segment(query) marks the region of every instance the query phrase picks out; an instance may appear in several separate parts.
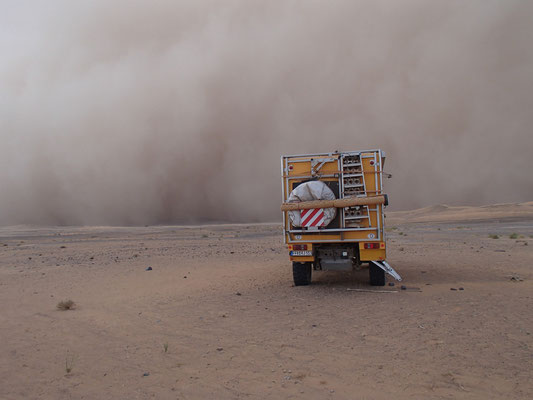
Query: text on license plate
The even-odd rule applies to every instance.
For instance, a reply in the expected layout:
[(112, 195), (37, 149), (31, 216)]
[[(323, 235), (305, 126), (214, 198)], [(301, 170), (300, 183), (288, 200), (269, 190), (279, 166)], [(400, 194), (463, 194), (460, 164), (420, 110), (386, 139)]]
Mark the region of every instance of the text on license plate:
[(290, 256), (312, 256), (312, 251), (310, 250), (306, 250), (308, 251), (290, 251)]

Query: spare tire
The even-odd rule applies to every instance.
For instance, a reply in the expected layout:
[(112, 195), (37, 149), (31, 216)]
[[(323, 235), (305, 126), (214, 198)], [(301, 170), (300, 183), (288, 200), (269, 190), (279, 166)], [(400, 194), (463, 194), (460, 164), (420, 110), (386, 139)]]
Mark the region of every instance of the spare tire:
[[(288, 200), (289, 203), (294, 202), (298, 202), (318, 200), (335, 200), (336, 198), (332, 190), (322, 181), (310, 181), (298, 185), (290, 194)], [(289, 211), (288, 214), (291, 222), (294, 227), (302, 227), (301, 218), (301, 210), (296, 210), (294, 211)], [(324, 213), (324, 226), (328, 225), (332, 222), (336, 215), (336, 207), (328, 208), (323, 209)]]

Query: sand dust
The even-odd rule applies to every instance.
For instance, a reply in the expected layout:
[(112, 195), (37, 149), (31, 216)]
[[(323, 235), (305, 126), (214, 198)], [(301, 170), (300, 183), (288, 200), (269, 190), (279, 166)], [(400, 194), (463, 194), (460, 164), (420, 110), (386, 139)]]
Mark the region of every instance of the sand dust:
[[(44, 228), (18, 227), (0, 228), (0, 399), (235, 399), (239, 398), (366, 399), (533, 399), (533, 220), (530, 203), (474, 208), (437, 207), (405, 213), (388, 214), (388, 261), (398, 270), (408, 288), (421, 288), (421, 292), (374, 293), (351, 291), (347, 288), (369, 289), (366, 270), (349, 273), (315, 273), (310, 287), (293, 287), (290, 266), (279, 224), (122, 228)], [(55, 308), (60, 301), (70, 299), (77, 303), (75, 310), (61, 311)]]

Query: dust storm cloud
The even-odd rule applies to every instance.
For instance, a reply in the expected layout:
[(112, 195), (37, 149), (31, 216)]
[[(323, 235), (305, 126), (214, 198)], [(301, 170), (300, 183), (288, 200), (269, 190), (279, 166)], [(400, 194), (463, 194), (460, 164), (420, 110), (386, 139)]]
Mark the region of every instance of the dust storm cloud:
[(386, 182), (392, 209), (406, 209), (439, 203), (476, 204), (533, 200), (533, 133), (533, 2), (517, 1), (161, 1), (73, 1), (40, 2), (0, 1), (0, 224), (143, 224), (216, 221), (270, 221), (280, 219), (279, 155), (382, 147), (389, 155), (385, 169), (394, 176)]

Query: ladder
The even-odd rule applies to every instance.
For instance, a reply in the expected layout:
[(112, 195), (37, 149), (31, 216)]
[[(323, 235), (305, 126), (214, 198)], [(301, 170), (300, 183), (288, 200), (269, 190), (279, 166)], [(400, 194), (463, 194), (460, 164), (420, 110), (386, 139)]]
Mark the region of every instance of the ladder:
[[(363, 171), (363, 166), (360, 153), (350, 153), (342, 156), (340, 160), (341, 172), (340, 181), (341, 185), (340, 198), (351, 197), (366, 197), (367, 193), (365, 179)], [(343, 228), (358, 228), (371, 227), (371, 222), (369, 208), (368, 206), (355, 206), (343, 208)], [(365, 227), (363, 223), (364, 219), (368, 222)]]

